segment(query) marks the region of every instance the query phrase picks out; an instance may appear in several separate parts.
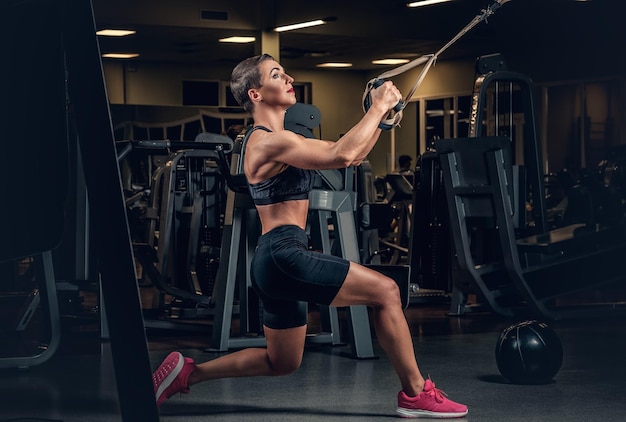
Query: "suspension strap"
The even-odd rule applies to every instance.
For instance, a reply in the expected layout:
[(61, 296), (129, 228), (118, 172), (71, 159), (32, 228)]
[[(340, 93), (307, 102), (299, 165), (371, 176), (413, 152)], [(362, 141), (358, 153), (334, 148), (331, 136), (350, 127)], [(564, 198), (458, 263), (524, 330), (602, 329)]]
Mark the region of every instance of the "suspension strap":
[(399, 125), (403, 117), (402, 112), (425, 77), (427, 73), (440, 55), (448, 48), (480, 22), (484, 21), (505, 3), (511, 0), (496, 0), (492, 5), (481, 11), (474, 19), (446, 44), (434, 54), (423, 55), (413, 60), (394, 69), (387, 71), (367, 82), (362, 101), (364, 112), (367, 112), (371, 106), (371, 91), (379, 87), (388, 79), (403, 73), (417, 66), (425, 63), (424, 67), (410, 90), (403, 100), (399, 101), (393, 110), (390, 117), (381, 121), (378, 127), (383, 130), (390, 130)]

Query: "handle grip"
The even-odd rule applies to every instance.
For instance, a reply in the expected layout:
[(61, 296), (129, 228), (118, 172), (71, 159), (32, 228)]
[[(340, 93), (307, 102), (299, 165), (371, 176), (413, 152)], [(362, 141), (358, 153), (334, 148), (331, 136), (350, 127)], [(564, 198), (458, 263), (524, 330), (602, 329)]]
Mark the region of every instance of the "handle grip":
[[(378, 88), (386, 82), (386, 79), (381, 78), (377, 78), (368, 83), (369, 87), (367, 90), (363, 100), (363, 107), (365, 112), (367, 112), (371, 106), (371, 98), (370, 94), (371, 90)], [(382, 121), (378, 127), (383, 130), (390, 130), (396, 125), (391, 124), (386, 121)], [(404, 101), (400, 100), (394, 107), (393, 110), (395, 113), (399, 113), (403, 110), (405, 106)]]

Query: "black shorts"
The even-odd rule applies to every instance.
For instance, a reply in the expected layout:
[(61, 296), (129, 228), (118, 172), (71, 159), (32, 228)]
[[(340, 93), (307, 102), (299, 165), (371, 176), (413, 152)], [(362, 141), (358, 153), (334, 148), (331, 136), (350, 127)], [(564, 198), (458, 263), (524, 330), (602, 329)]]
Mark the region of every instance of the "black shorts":
[(302, 326), (307, 323), (307, 303), (329, 305), (335, 297), (342, 285), (349, 270), (349, 261), (338, 257), (309, 250), (307, 233), (295, 225), (279, 226), (259, 238), (257, 249), (251, 264), (251, 279), (253, 287), (263, 302), (264, 312), (264, 325), (274, 329), (282, 329)]

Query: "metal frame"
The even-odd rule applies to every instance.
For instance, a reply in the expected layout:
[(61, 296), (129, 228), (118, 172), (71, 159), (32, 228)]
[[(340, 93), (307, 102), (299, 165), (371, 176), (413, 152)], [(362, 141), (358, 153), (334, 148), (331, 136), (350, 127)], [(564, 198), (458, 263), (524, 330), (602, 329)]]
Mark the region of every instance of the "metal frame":
[(56, 282), (51, 251), (45, 251), (34, 257), (33, 265), (37, 266), (36, 276), (40, 287), (44, 289), (43, 296), (47, 298), (46, 302), (49, 318), (50, 336), (45, 348), (42, 348), (40, 353), (28, 356), (0, 357), (0, 368), (23, 368), (42, 364), (49, 360), (57, 351), (60, 343), (61, 335), (59, 306), (58, 304)]
[[(623, 227), (610, 228), (606, 231), (596, 228), (577, 234), (578, 226), (560, 229), (563, 233), (548, 232), (555, 235), (553, 244), (548, 237), (539, 243), (530, 238), (516, 239), (510, 185), (512, 181), (507, 170), (511, 165), (506, 152), (509, 142), (508, 138), (488, 137), (480, 138), (439, 140), (437, 150), (441, 163), (449, 212), (452, 235), (458, 264), (463, 272), (471, 277), (483, 298), (494, 312), (506, 317), (532, 314), (553, 320), (581, 317), (597, 317), (615, 315), (626, 309), (618, 304), (596, 305), (560, 306), (555, 300), (569, 294), (626, 280), (626, 264), (622, 258), (626, 253), (626, 237)], [(472, 248), (471, 227), (468, 223), (471, 219), (490, 222), (481, 227), (497, 232), (497, 242), (491, 243), (490, 249), (499, 251), (498, 258), (483, 262), (476, 262)], [(553, 258), (531, 266), (524, 266), (519, 255), (520, 246), (533, 253)], [(548, 246), (552, 247), (556, 252), (548, 250)]]
[[(176, 210), (174, 198), (175, 190), (174, 184), (175, 180), (174, 176), (179, 161), (190, 159), (218, 159), (217, 153), (212, 150), (205, 150), (201, 149), (193, 150), (172, 151), (165, 163), (156, 170), (152, 178), (152, 190), (148, 215), (155, 217), (158, 212), (158, 218), (152, 218), (147, 226), (146, 237), (149, 243), (143, 246), (146, 250), (146, 256), (140, 255), (140, 261), (150, 280), (157, 286), (158, 290), (176, 297), (210, 305), (211, 297), (198, 291), (197, 282), (191, 269), (195, 256), (195, 249), (191, 248), (186, 263), (186, 272), (190, 290), (186, 290), (171, 286), (167, 282), (171, 260), (172, 239), (174, 235), (174, 215)], [(203, 201), (194, 201), (192, 208), (192, 226), (188, 242), (190, 246), (197, 244)], [(158, 246), (155, 250), (151, 243), (153, 242), (158, 231)], [(154, 300), (158, 301), (159, 293), (155, 292)], [(155, 262), (149, 259), (150, 254), (154, 255)]]
[(107, 96), (92, 10), (91, 0), (66, 0), (63, 5), (66, 22), (64, 37), (68, 78), (68, 93), (74, 112), (88, 195), (90, 216), (95, 228), (95, 247), (101, 282), (101, 294), (107, 310), (106, 314), (121, 414), (123, 420), (159, 421), (159, 417), (151, 380), (152, 370), (149, 357), (133, 254)]
[(525, 210), (525, 202), (527, 194), (526, 187), (530, 187), (533, 197), (533, 212), (535, 233), (545, 233), (548, 229), (545, 205), (543, 194), (545, 190), (541, 149), (541, 145), (536, 124), (535, 99), (534, 87), (532, 81), (525, 75), (509, 71), (499, 70), (478, 77), (475, 82), (471, 108), (469, 138), (486, 136), (482, 122), (487, 120), (486, 112), (488, 111), (484, 105), (488, 103), (488, 87), (492, 84), (497, 85), (502, 82), (513, 83), (519, 83), (522, 89), (522, 98), (524, 114), (523, 149), (524, 165), (526, 169), (523, 189), (516, 185), (514, 189), (521, 189), (515, 197), (516, 205), (513, 211), (517, 218), (517, 225), (521, 227)]

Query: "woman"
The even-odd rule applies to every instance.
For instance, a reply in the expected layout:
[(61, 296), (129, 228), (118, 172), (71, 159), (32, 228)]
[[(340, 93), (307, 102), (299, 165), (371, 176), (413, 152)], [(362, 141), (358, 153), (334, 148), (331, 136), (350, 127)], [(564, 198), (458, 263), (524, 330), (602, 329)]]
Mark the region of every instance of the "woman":
[(270, 55), (262, 55), (245, 59), (232, 72), (231, 89), (234, 97), (254, 118), (254, 128), (242, 150), (244, 170), (261, 223), (262, 232), (251, 268), (252, 285), (263, 301), (264, 313), (263, 323), (267, 347), (245, 349), (199, 364), (177, 352), (171, 353), (152, 376), (158, 405), (178, 392), (189, 393), (189, 387), (200, 382), (224, 377), (275, 376), (290, 374), (300, 367), (306, 339), (306, 302), (339, 307), (364, 304), (371, 308), (378, 341), (387, 354), (400, 381), (402, 389), (398, 394), (397, 414), (404, 417), (461, 417), (467, 414), (467, 407), (449, 400), (437, 389), (430, 379), (424, 380), (416, 362), (411, 335), (403, 311), (397, 285), (393, 280), (373, 270), (337, 257), (309, 251), (305, 229), (308, 207), (308, 194), (312, 187), (313, 171), (317, 169), (336, 169), (360, 164), (376, 143), (381, 131), (377, 126), (403, 97), (389, 80), (371, 93), (372, 104), (362, 119), (337, 142), (306, 139), (292, 132), (285, 131), (283, 125), (285, 111), (296, 102), (292, 79)]

